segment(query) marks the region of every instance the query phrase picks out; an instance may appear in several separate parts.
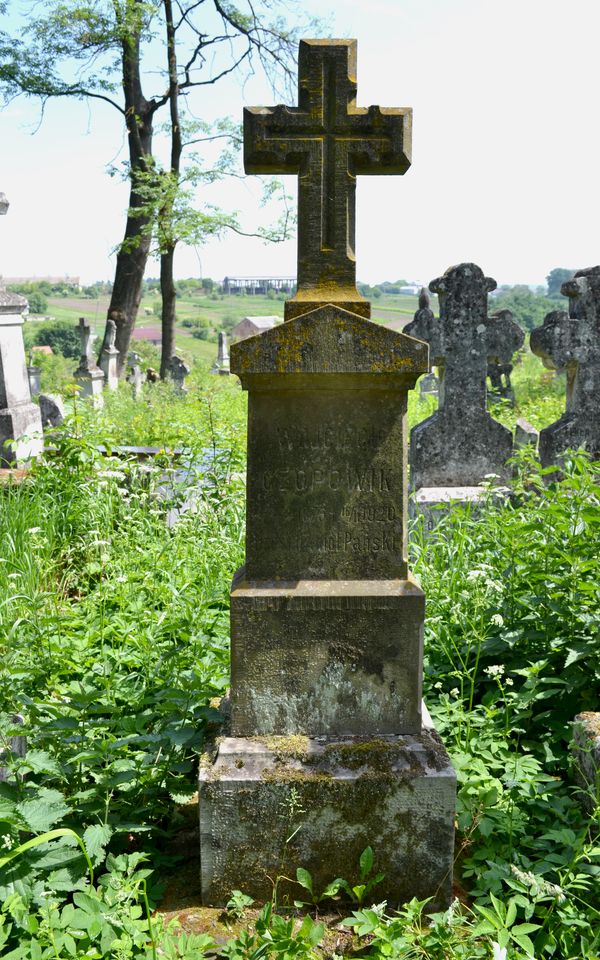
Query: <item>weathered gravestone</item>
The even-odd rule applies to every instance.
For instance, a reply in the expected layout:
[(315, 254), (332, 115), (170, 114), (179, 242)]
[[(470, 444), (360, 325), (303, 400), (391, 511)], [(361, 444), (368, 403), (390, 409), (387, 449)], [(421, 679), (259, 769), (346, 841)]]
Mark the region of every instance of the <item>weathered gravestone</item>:
[[(6, 744), (8, 751), (12, 754), (22, 758), (27, 754), (27, 739), (24, 735), (14, 734), (6, 738)], [(0, 748), (0, 783), (9, 781), (11, 778), (11, 772), (9, 768), (3, 765), (6, 761), (5, 751)], [(15, 727), (19, 727), (23, 725), (24, 721), (21, 715), (17, 714), (12, 716), (12, 722)]]
[(559, 420), (540, 431), (539, 449), (542, 466), (558, 465), (565, 450), (584, 445), (594, 459), (600, 459), (600, 423), (599, 410), (600, 382), (600, 265), (578, 271), (573, 279), (562, 285), (561, 292), (570, 299), (570, 311), (553, 311), (546, 316), (542, 325), (532, 331), (530, 341), (532, 351), (542, 358), (545, 366), (560, 370), (566, 369), (566, 411)]
[(130, 366), (130, 371), (126, 378), (127, 382), (131, 385), (134, 399), (138, 399), (141, 395), (144, 381), (144, 376), (142, 372), (140, 363), (141, 358), (136, 352), (130, 352), (128, 357)]
[(39, 405), (43, 428), (51, 428), (61, 426), (64, 421), (65, 413), (64, 401), (60, 395), (54, 394), (41, 394), (39, 398)]
[[(408, 390), (428, 367), (426, 345), (340, 307), (348, 289), (343, 271), (338, 286), (327, 245), (340, 235), (338, 216), (347, 224), (344, 197), (353, 205), (352, 157), (360, 152), (360, 128), (353, 148), (340, 153), (347, 177), (322, 178), (322, 192), (301, 189), (299, 223), (305, 223), (307, 202), (335, 221), (300, 249), (317, 262), (301, 286), (310, 310), (302, 314), (296, 301), (288, 322), (231, 346), (231, 367), (249, 393), (246, 563), (234, 578), (231, 595), (232, 672), (229, 729), (204, 756), (200, 772), (201, 869), (203, 902), (223, 904), (237, 887), (260, 899), (269, 899), (285, 847), (287, 877), (301, 865), (311, 872), (317, 890), (334, 877), (355, 877), (361, 850), (372, 845), (377, 867), (385, 876), (375, 895), (392, 903), (431, 896), (431, 906), (447, 903), (451, 892), (455, 774), (421, 703), (424, 594), (408, 571), (405, 425)], [(307, 92), (338, 118), (328, 149), (334, 150), (336, 136), (348, 136), (344, 112), (352, 91), (355, 41), (303, 42), (300, 46), (300, 99), (306, 107)], [(396, 126), (405, 130), (406, 110), (381, 128), (394, 141)], [(286, 812), (292, 799), (302, 808), (290, 827)], [(314, 147), (324, 174), (329, 170), (322, 142)], [(275, 108), (283, 138), (285, 108)], [(285, 880), (280, 883), (294, 899), (298, 891)], [(376, 121), (382, 114), (373, 107), (363, 113)], [(317, 264), (325, 245), (325, 267)], [(339, 82), (345, 95), (334, 93)]]
[[(510, 310), (504, 309), (495, 312), (488, 317), (489, 325), (486, 337), (488, 344), (488, 364), (487, 375), (490, 382), (490, 393), (493, 399), (498, 399), (506, 400), (513, 407), (515, 403), (515, 396), (510, 377), (513, 369), (512, 357), (514, 352), (524, 341), (524, 333), (513, 322), (513, 315)], [(515, 334), (513, 342), (506, 335), (506, 331), (512, 329)], [(494, 337), (494, 329), (499, 330), (499, 335)]]
[(39, 396), (41, 387), (41, 368), (38, 366), (33, 364), (33, 357), (30, 351), (29, 358), (29, 362), (27, 368), (27, 372), (30, 390), (31, 398)]
[[(32, 401), (27, 370), (22, 330), (23, 314), (27, 307), (27, 299), (7, 291), (0, 284), (0, 465), (24, 464), (43, 450), (42, 428), (39, 409)], [(8, 203), (4, 195), (0, 193), (0, 214), (7, 213)]]
[(97, 366), (93, 352), (93, 342), (95, 337), (92, 333), (89, 321), (82, 317), (79, 320), (79, 329), (81, 341), (81, 354), (79, 366), (74, 372), (74, 376), (81, 389), (82, 397), (91, 397), (94, 407), (99, 408), (103, 406), (103, 389), (105, 376), (103, 370)]
[(118, 364), (119, 352), (115, 345), (116, 335), (116, 323), (112, 320), (108, 318), (106, 326), (106, 333), (100, 359), (100, 367), (103, 371), (105, 384), (108, 390), (114, 391), (118, 389)]
[(182, 393), (187, 393), (187, 389), (185, 385), (185, 380), (190, 372), (189, 366), (179, 357), (175, 355), (170, 359), (169, 366), (169, 374), (175, 388)]
[(513, 441), (511, 432), (489, 414), (486, 407), (487, 391), (486, 379), (490, 357), (505, 365), (509, 364), (512, 353), (523, 344), (524, 333), (508, 312), (488, 317), (487, 294), (496, 287), (496, 281), (485, 276), (479, 267), (471, 263), (464, 263), (448, 269), (444, 275), (430, 283), (430, 290), (438, 294), (441, 316), (436, 319), (428, 304), (420, 306), (413, 321), (404, 328), (405, 333), (428, 342), (430, 346), (430, 362), (438, 368), (440, 382), (438, 411), (412, 429), (410, 444), (411, 489), (415, 491), (417, 509), (424, 513), (430, 527), (435, 522), (430, 508), (453, 501), (476, 501), (485, 493), (479, 485), (490, 474), (508, 480), (510, 473), (506, 463), (512, 453)]
[(213, 374), (229, 375), (230, 371), (230, 360), (226, 332), (222, 331), (218, 335), (218, 354), (215, 362), (211, 370)]

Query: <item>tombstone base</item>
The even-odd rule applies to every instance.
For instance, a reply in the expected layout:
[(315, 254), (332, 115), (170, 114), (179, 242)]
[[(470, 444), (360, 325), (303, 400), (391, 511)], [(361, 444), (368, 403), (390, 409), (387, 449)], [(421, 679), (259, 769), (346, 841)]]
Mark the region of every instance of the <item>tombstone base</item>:
[(104, 372), (98, 368), (85, 375), (76, 375), (76, 381), (81, 389), (81, 398), (91, 397), (94, 408), (99, 409), (103, 407), (104, 403), (103, 393), (104, 385)]
[[(318, 892), (337, 876), (357, 883), (359, 854), (369, 845), (374, 851), (375, 870), (385, 877), (373, 890), (374, 899), (396, 905), (413, 898), (432, 898), (427, 910), (442, 909), (451, 902), (456, 778), (447, 754), (423, 706), (425, 721), (421, 734), (409, 736), (330, 738), (282, 737), (222, 738), (213, 742), (201, 761), (199, 777), (202, 900), (205, 905), (225, 905), (235, 888), (262, 902), (271, 898), (275, 877), (295, 878), (297, 866), (309, 869)], [(278, 886), (280, 901), (301, 899), (304, 891), (290, 880), (281, 880)]]
[(36, 404), (30, 402), (20, 404), (11, 408), (0, 409), (0, 465), (25, 464), (43, 452), (43, 440), (40, 410)]
[(324, 298), (317, 300), (301, 300), (293, 298), (284, 302), (284, 320), (287, 321), (314, 310), (321, 308), (326, 305), (332, 305), (335, 307), (339, 307), (351, 313), (356, 314), (366, 319), (370, 319), (371, 315), (371, 305), (369, 301), (363, 299), (343, 300), (336, 299), (328, 300)]
[(442, 518), (448, 515), (456, 505), (463, 506), (470, 504), (471, 513), (481, 510), (491, 497), (495, 499), (507, 497), (509, 490), (505, 487), (499, 487), (492, 490), (479, 486), (459, 486), (455, 487), (426, 487), (418, 489), (409, 500), (409, 515), (413, 520), (420, 516), (423, 516), (424, 533), (426, 534), (434, 529)]

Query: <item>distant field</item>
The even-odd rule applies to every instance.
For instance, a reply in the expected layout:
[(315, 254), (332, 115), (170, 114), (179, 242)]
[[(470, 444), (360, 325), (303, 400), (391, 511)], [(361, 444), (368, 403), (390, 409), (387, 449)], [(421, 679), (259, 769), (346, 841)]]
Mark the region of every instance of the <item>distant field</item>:
[[(261, 315), (273, 315), (283, 319), (284, 301), (263, 296), (220, 296), (216, 299), (203, 295), (178, 298), (176, 344), (177, 348), (191, 359), (212, 362), (216, 356), (216, 332), (224, 327), (230, 327), (246, 316)], [(48, 313), (59, 319), (69, 320), (76, 324), (82, 315), (90, 320), (97, 334), (101, 334), (104, 328), (109, 299), (105, 297), (96, 300), (80, 298), (49, 299)], [(399, 296), (385, 295), (372, 301), (372, 319), (395, 329), (402, 329), (413, 316), (418, 306), (418, 298), (414, 296)], [(160, 300), (158, 295), (149, 295), (142, 300), (136, 326), (137, 331), (160, 325), (160, 315), (154, 312)], [(214, 339), (208, 341), (193, 338), (188, 330), (180, 325), (182, 320), (203, 317), (208, 319), (215, 333)]]

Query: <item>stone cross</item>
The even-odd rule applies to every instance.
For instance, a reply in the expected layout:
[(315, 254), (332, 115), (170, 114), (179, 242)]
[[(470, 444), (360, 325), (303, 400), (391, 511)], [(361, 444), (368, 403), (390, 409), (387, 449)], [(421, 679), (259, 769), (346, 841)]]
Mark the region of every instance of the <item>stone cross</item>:
[(508, 478), (506, 463), (512, 452), (512, 436), (509, 430), (490, 416), (486, 409), (488, 357), (499, 357), (504, 363), (523, 342), (523, 331), (509, 316), (487, 317), (487, 294), (497, 286), (495, 280), (484, 276), (480, 268), (471, 262), (449, 268), (442, 277), (431, 282), (429, 289), (439, 295), (440, 316), (437, 320), (423, 296), (413, 321), (404, 328), (404, 333), (427, 341), (430, 346), (430, 364), (438, 367), (440, 379), (438, 412), (412, 429), (410, 455), (412, 488), (472, 486), (479, 484), (488, 473)]
[(186, 363), (179, 357), (175, 355), (171, 358), (169, 365), (169, 373), (174, 385), (182, 393), (188, 392), (185, 386), (185, 378), (190, 374), (190, 369)]
[[(0, 284), (0, 465), (11, 466), (25, 464), (43, 450), (42, 424), (38, 406), (32, 402), (23, 341), (23, 314), (27, 308), (27, 300), (20, 296), (9, 292)], [(0, 194), (0, 214), (6, 214), (9, 205), (4, 194)]]
[(106, 325), (106, 332), (100, 360), (100, 366), (104, 374), (105, 382), (107, 388), (112, 391), (118, 389), (118, 362), (119, 352), (115, 345), (116, 335), (117, 329), (114, 320), (108, 319)]
[(566, 449), (584, 446), (595, 460), (600, 458), (600, 265), (578, 271), (573, 278), (562, 285), (561, 292), (570, 299), (570, 311), (552, 311), (546, 316), (542, 325), (532, 331), (530, 341), (532, 351), (543, 359), (545, 367), (567, 371), (566, 411), (558, 421), (541, 430), (539, 444), (540, 457), (544, 467), (558, 464)]
[(103, 406), (103, 389), (105, 376), (103, 371), (96, 363), (93, 353), (93, 344), (95, 337), (92, 332), (89, 320), (81, 316), (78, 326), (81, 342), (81, 350), (80, 363), (74, 374), (76, 380), (80, 387), (82, 397), (91, 397), (94, 407), (99, 408)]
[[(285, 844), (287, 876), (303, 865), (320, 889), (331, 877), (352, 875), (361, 852), (370, 843), (384, 879), (376, 895), (394, 904), (416, 896), (448, 904), (451, 891), (455, 774), (421, 703), (424, 594), (408, 570), (406, 426), (408, 391), (428, 368), (427, 344), (364, 318), (354, 285), (353, 178), (370, 164), (400, 163), (392, 142), (405, 131), (403, 118), (354, 108), (354, 42), (311, 42), (300, 45), (300, 107), (250, 113), (247, 120), (248, 154), (267, 169), (272, 160), (300, 172), (300, 296), (286, 313), (287, 321), (231, 345), (231, 369), (248, 393), (248, 443), (245, 565), (234, 576), (231, 592), (231, 686), (228, 730), (207, 748), (199, 778), (202, 895), (205, 903), (221, 904), (241, 885), (256, 899), (270, 898)], [(274, 814), (293, 789), (305, 811), (299, 830), (288, 845)]]
[(144, 378), (140, 364), (141, 357), (135, 352), (130, 352), (128, 357), (130, 366), (130, 372), (127, 377), (127, 382), (131, 384), (133, 395), (135, 399), (139, 398), (142, 392)]
[(297, 174), (299, 178), (298, 215), (298, 287), (295, 297), (285, 304), (285, 320), (331, 301), (366, 317), (370, 316), (370, 305), (356, 290), (355, 229), (355, 190), (357, 174), (404, 174), (410, 165), (412, 111), (408, 108), (356, 107), (356, 40), (302, 40), (299, 49), (298, 107), (247, 107), (244, 112), (244, 160), (247, 173)]

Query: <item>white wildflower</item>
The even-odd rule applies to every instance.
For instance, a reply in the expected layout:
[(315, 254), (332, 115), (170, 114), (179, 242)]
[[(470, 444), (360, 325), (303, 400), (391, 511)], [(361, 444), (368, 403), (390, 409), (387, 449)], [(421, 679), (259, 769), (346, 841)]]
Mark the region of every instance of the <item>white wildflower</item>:
[(119, 576), (115, 578), (115, 582), (122, 583), (123, 583), (127, 582), (127, 578), (124, 576)]
[(473, 580), (487, 576), (487, 572), (482, 569), (474, 569), (469, 571), (467, 575), (467, 579), (472, 581)]
[(6, 834), (0, 837), (0, 841), (3, 847), (8, 850), (11, 850), (13, 845), (10, 835)]
[(500, 664), (490, 665), (491, 666), (486, 667), (484, 672), (491, 677), (500, 677), (504, 675), (505, 669), (503, 665)]
[(434, 684), (434, 689), (441, 690), (443, 685), (441, 681), (439, 681)]
[(508, 686), (513, 686), (513, 680), (509, 677), (508, 676), (505, 680), (505, 685)]
[(491, 943), (493, 954), (493, 960), (506, 960), (507, 956), (507, 948), (501, 948), (497, 942)]
[(32, 534), (32, 535), (41, 532), (41, 527), (32, 527), (27, 530), (27, 533)]
[(492, 614), (491, 620), (492, 624), (499, 627), (503, 626), (504, 622), (504, 620), (501, 614), (497, 613), (493, 615)]
[(459, 688), (455, 687), (451, 689), (450, 694), (451, 697), (458, 698), (460, 694), (460, 692)]

